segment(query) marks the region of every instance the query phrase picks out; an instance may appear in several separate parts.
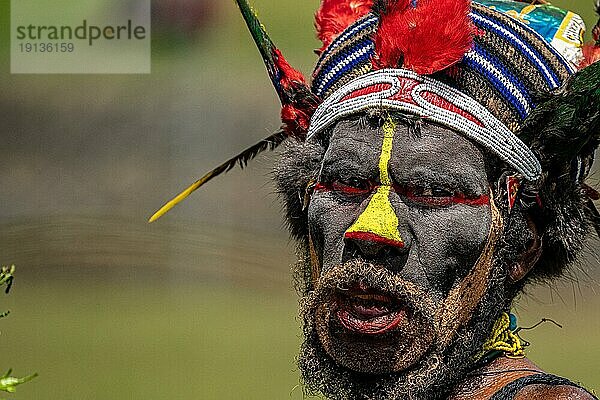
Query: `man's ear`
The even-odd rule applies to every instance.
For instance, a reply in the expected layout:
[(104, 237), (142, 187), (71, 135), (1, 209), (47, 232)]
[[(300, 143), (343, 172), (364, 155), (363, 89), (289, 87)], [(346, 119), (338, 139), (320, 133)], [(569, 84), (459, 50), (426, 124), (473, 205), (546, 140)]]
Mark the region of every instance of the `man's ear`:
[(535, 224), (530, 217), (527, 217), (527, 225), (532, 235), (532, 238), (524, 251), (520, 254), (515, 262), (510, 266), (508, 271), (510, 279), (514, 282), (518, 282), (528, 274), (538, 261), (542, 252), (542, 239)]

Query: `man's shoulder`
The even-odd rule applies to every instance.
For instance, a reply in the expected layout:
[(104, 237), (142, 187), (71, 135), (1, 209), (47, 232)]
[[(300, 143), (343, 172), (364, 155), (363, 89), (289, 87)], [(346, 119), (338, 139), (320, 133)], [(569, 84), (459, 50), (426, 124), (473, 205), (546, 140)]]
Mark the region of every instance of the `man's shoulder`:
[(565, 385), (558, 385), (538, 384), (536, 385), (532, 385), (524, 388), (519, 392), (515, 398), (515, 400), (563, 400), (567, 399), (572, 400), (597, 400), (597, 398), (585, 390), (577, 386)]
[(510, 359), (501, 357), (477, 371), (455, 388), (454, 392), (450, 399), (455, 400), (476, 399), (509, 400), (597, 400), (597, 398), (576, 384), (566, 379), (545, 373), (528, 359)]

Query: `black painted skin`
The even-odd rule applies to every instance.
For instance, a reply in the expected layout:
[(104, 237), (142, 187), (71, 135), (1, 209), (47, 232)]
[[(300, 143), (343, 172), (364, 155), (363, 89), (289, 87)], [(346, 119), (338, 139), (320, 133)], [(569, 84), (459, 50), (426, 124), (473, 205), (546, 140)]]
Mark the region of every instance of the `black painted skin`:
[[(462, 275), (474, 265), (488, 236), (491, 216), (489, 207), (460, 204), (436, 207), (392, 193), (390, 199), (399, 220), (399, 231), (405, 243), (405, 247), (397, 252), (406, 253), (408, 257), (396, 257), (392, 263), (387, 259), (386, 266), (402, 277), (430, 290), (437, 299), (442, 299), (455, 281), (455, 277)], [(446, 191), (478, 196), (489, 195), (489, 190), (483, 154), (473, 143), (451, 130), (434, 125), (423, 125), (419, 136), (410, 133), (407, 125), (397, 124), (389, 168), (390, 175), (395, 183), (405, 185), (409, 183), (428, 188), (439, 188), (437, 196), (442, 196)], [(357, 121), (343, 121), (336, 126), (323, 162), (323, 167), (319, 180), (323, 182), (338, 182), (351, 186), (366, 180), (378, 181), (379, 177), (379, 161), (383, 138), (383, 129), (360, 125)], [(313, 238), (323, 238), (315, 244), (322, 261), (322, 273), (353, 257), (349, 254), (351, 247), (344, 239), (344, 233), (356, 220), (368, 204), (370, 196), (347, 194), (334, 190), (316, 192), (311, 199), (309, 210), (309, 225)], [(378, 262), (382, 261), (378, 255), (360, 254)], [(366, 248), (362, 253), (374, 253)]]
[[(319, 181), (332, 190), (318, 190), (313, 194), (308, 211), (309, 227), (313, 243), (321, 265), (321, 277), (336, 266), (353, 261), (365, 261), (417, 286), (438, 306), (445, 300), (451, 288), (459, 282), (475, 264), (487, 240), (491, 222), (491, 213), (489, 205), (474, 206), (465, 204), (435, 205), (428, 200), (461, 194), (472, 198), (489, 195), (490, 191), (485, 165), (485, 156), (477, 146), (462, 136), (446, 128), (424, 123), (417, 135), (405, 124), (397, 123), (388, 171), (393, 183), (401, 187), (419, 188), (420, 197), (408, 196), (392, 191), (390, 201), (399, 221), (399, 232), (405, 243), (404, 248), (393, 248), (370, 242), (344, 239), (344, 233), (357, 219), (367, 206), (371, 197), (369, 193), (347, 193), (336, 188), (365, 188), (379, 183), (379, 163), (383, 140), (383, 128), (356, 119), (338, 123), (333, 130), (328, 149), (324, 158)], [(329, 355), (339, 363), (358, 372), (375, 373), (397, 372), (424, 354), (414, 354), (418, 347), (423, 353), (428, 349), (406, 343), (398, 348), (402, 351), (412, 351), (411, 356), (392, 365), (381, 362), (364, 362), (370, 357), (378, 359), (377, 339), (369, 337), (361, 346), (364, 351), (356, 352), (356, 338), (330, 332), (322, 335), (321, 340), (341, 341), (351, 340), (347, 347), (340, 343), (330, 346)], [(398, 343), (412, 340), (412, 335), (393, 339)], [(420, 330), (419, 323), (411, 328), (409, 320), (405, 330)], [(406, 358), (401, 354), (396, 354), (397, 361)], [(375, 364), (377, 371), (371, 370)]]
[[(284, 200), (290, 232), (300, 243), (296, 277), (304, 336), (298, 360), (305, 391), (310, 395), (322, 394), (333, 400), (360, 399), (394, 400), (399, 399), (437, 400), (486, 398), (498, 391), (512, 379), (528, 375), (520, 370), (539, 370), (531, 361), (501, 357), (483, 366), (478, 363), (482, 348), (500, 314), (509, 310), (515, 297), (529, 280), (561, 272), (580, 251), (589, 225), (583, 216), (581, 190), (561, 168), (557, 178), (549, 172), (543, 182), (525, 183), (520, 201), (509, 212), (505, 188), (506, 177), (515, 173), (507, 165), (460, 134), (406, 115), (395, 114), (396, 126), (388, 171), (393, 182), (389, 200), (399, 223), (398, 228), (404, 247), (384, 246), (380, 243), (345, 239), (344, 234), (366, 208), (378, 185), (385, 113), (376, 110), (338, 122), (329, 133), (305, 142), (289, 141), (275, 170), (278, 188)], [(383, 334), (367, 334), (348, 328), (339, 312), (356, 310), (353, 305), (364, 306), (362, 294), (365, 287), (394, 299), (406, 309), (406, 318)], [(477, 304), (458, 327), (452, 328), (436, 323), (439, 310), (462, 310), (447, 293), (454, 293), (474, 265), (490, 267), (484, 294), (463, 304)], [(536, 385), (525, 389), (518, 399), (593, 398), (584, 390), (573, 385), (546, 386)], [(490, 195), (503, 222), (497, 241), (489, 240), (493, 208), (489, 202), (481, 201), (473, 205), (443, 200), (474, 198)], [(479, 258), (487, 244), (494, 249), (492, 258)], [(538, 210), (537, 193), (545, 206)], [(439, 339), (449, 333), (450, 342)]]

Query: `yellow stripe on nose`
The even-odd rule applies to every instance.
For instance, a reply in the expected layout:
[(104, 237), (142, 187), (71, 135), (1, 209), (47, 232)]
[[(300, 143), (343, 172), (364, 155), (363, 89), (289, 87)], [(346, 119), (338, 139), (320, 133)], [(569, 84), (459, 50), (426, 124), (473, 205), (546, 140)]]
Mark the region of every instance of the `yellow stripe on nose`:
[(404, 242), (398, 230), (399, 221), (397, 216), (389, 199), (392, 182), (389, 175), (389, 162), (391, 158), (394, 134), (397, 125), (389, 116), (383, 127), (384, 136), (383, 140), (382, 149), (379, 161), (380, 183), (379, 187), (370, 200), (368, 205), (355, 222), (345, 233), (344, 238), (356, 239), (377, 242), (398, 247), (404, 247)]
[(395, 123), (389, 116), (383, 127), (384, 136), (383, 140), (382, 149), (379, 162), (380, 182), (381, 185), (391, 185), (391, 180), (389, 176), (388, 167), (389, 162), (391, 158), (393, 143), (394, 134), (396, 127)]

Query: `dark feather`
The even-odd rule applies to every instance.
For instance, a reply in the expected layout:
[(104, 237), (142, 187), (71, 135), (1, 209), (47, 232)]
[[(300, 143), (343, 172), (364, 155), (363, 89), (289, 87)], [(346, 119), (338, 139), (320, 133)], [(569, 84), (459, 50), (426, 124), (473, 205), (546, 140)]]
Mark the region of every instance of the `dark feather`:
[[(279, 131), (274, 134), (262, 140), (256, 144), (245, 150), (241, 153), (227, 161), (212, 171), (218, 171), (212, 177), (217, 176), (223, 172), (229, 172), (237, 163), (242, 170), (247, 166), (249, 161), (253, 160), (257, 155), (267, 150), (272, 151), (278, 147), (288, 136), (286, 132), (282, 131)], [(223, 167), (223, 169), (219, 168)]]
[(279, 131), (247, 149), (223, 163), (207, 173), (201, 178), (178, 195), (161, 207), (148, 221), (153, 222), (159, 218), (175, 206), (186, 198), (192, 193), (216, 177), (231, 170), (237, 165), (242, 169), (247, 166), (248, 162), (255, 158), (259, 154), (264, 151), (268, 150), (272, 151), (276, 148), (289, 136), (285, 131)]
[(527, 119), (521, 129), (520, 136), (540, 157), (543, 166), (546, 171), (556, 171), (561, 169), (563, 165), (568, 164), (578, 156), (582, 158), (589, 157), (594, 151), (600, 140), (600, 62), (587, 67), (575, 74), (565, 86), (558, 91), (552, 94), (535, 109)]
[[(596, 24), (593, 28), (592, 31), (592, 35), (595, 41), (595, 46), (600, 46), (600, 20), (598, 20)], [(595, 5), (595, 10), (597, 15), (600, 16), (600, 0), (596, 0)]]
[[(250, 32), (261, 55), (271, 80), (283, 105), (294, 103), (295, 98), (299, 96), (295, 93), (304, 88), (311, 95), (310, 91), (305, 83), (302, 74), (291, 67), (276, 47), (270, 38), (264, 27), (259, 20), (255, 12), (250, 6), (246, 0), (236, 0), (238, 6)], [(291, 84), (298, 87), (289, 87)]]
[(585, 209), (592, 224), (595, 229), (598, 236), (599, 238), (600, 236), (600, 213), (591, 199), (588, 199), (586, 203), (586, 207)]
[(246, 0), (236, 0), (238, 6), (265, 64), (268, 73), (283, 107), (282, 112), (282, 120), (285, 125), (285, 129), (289, 134), (301, 139), (306, 135), (310, 118), (320, 103), (320, 99), (312, 93), (301, 72), (293, 68), (287, 61), (273, 43), (257, 16)]
[(387, 5), (385, 0), (374, 0), (373, 6), (372, 7), (372, 11), (375, 13), (379, 15), (384, 15), (386, 12)]
[(533, 190), (537, 191), (543, 207), (530, 209), (544, 243), (543, 252), (534, 271), (537, 277), (544, 278), (560, 275), (570, 263), (574, 261), (582, 248), (587, 231), (592, 225), (598, 231), (600, 227), (600, 221), (597, 210), (589, 198), (589, 193), (581, 192), (596, 149), (600, 141), (600, 63), (596, 63), (578, 71), (560, 89), (546, 95), (525, 121), (520, 131), (520, 137), (537, 155), (542, 165), (543, 175), (540, 181), (532, 184)]

